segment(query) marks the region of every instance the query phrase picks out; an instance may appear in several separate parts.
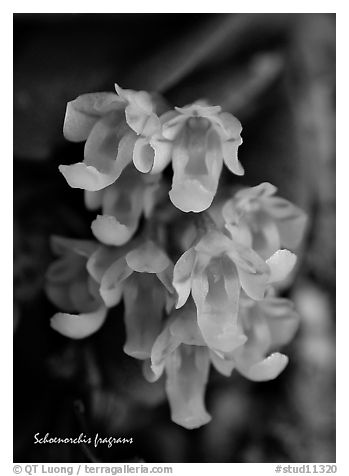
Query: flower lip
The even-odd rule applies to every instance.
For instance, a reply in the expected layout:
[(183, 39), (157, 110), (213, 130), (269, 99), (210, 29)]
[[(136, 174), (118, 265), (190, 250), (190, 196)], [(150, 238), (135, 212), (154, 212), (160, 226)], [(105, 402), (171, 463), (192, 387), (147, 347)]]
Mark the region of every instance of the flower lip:
[(103, 305), (94, 311), (87, 313), (76, 314), (62, 313), (56, 313), (51, 319), (50, 323), (52, 328), (61, 334), (72, 339), (81, 339), (89, 336), (98, 331), (105, 321), (107, 314), (107, 310)]
[(148, 240), (143, 244), (128, 253), (125, 258), (127, 263), (130, 268), (137, 272), (144, 273), (160, 273), (166, 269), (171, 263), (166, 253), (161, 249), (152, 241)]
[(94, 167), (81, 162), (69, 165), (59, 165), (59, 170), (72, 188), (78, 188), (93, 192), (98, 191), (110, 185), (115, 181), (117, 175), (113, 170), (108, 174), (99, 171)]
[(206, 412), (202, 413), (204, 414), (198, 416), (194, 415), (187, 416), (187, 415), (182, 416), (180, 413), (172, 415), (172, 420), (176, 423), (185, 428), (189, 430), (194, 429), (200, 428), (201, 426), (205, 425), (211, 421), (212, 417)]
[(172, 187), (169, 193), (170, 200), (176, 207), (184, 212), (191, 212), (198, 213), (210, 206), (214, 197), (214, 192), (207, 189), (201, 184), (199, 180), (193, 179), (188, 179), (188, 180)]
[(109, 245), (120, 246), (126, 243), (131, 237), (134, 231), (134, 227), (124, 224), (117, 220), (116, 216), (104, 215), (97, 215), (96, 219), (92, 222), (91, 227), (93, 233), (96, 238), (104, 244)]

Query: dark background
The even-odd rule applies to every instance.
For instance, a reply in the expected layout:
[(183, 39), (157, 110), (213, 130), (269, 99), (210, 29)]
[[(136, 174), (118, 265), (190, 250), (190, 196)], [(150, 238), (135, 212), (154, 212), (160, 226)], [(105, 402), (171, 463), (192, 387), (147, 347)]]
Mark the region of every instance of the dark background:
[[(152, 462), (335, 462), (335, 345), (334, 341), (335, 273), (335, 16), (331, 14), (14, 14), (14, 462), (146, 461)], [(235, 373), (229, 380), (212, 371), (207, 392), (207, 407), (213, 418), (211, 423), (202, 429), (187, 431), (171, 422), (162, 383), (148, 384), (142, 377), (139, 363), (123, 354), (124, 332), (121, 307), (112, 311), (104, 327), (93, 337), (77, 342), (64, 338), (50, 329), (49, 320), (56, 310), (45, 296), (43, 287), (46, 270), (53, 258), (49, 248), (49, 236), (54, 233), (76, 238), (91, 238), (90, 223), (95, 216), (84, 210), (82, 191), (70, 189), (57, 169), (58, 164), (81, 161), (84, 145), (69, 143), (63, 139), (62, 128), (66, 102), (83, 93), (113, 89), (116, 80), (122, 87), (160, 91), (170, 103), (180, 106), (202, 97), (236, 115), (243, 124), (243, 141), (238, 155), (247, 172), (242, 180), (228, 173), (226, 180), (254, 185), (262, 181), (270, 181), (279, 187), (279, 193), (305, 209), (309, 216), (309, 229), (300, 256), (301, 264), (295, 283), (285, 294), (294, 300), (302, 317), (299, 331), (293, 343), (284, 350), (290, 356), (290, 365), (276, 381), (253, 384)], [(80, 445), (34, 445), (34, 433), (73, 437), (79, 434), (134, 437), (135, 443), (129, 446), (116, 445), (112, 449)]]

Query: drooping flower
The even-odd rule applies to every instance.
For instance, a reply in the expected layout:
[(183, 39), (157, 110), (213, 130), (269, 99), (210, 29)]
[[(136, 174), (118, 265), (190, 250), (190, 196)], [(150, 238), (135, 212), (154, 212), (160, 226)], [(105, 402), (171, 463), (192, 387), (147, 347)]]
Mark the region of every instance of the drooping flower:
[(147, 219), (151, 214), (156, 201), (156, 195), (159, 190), (159, 175), (150, 175), (142, 174), (129, 164), (117, 182), (100, 191), (95, 192), (85, 191), (85, 203), (87, 207), (92, 210), (102, 208), (102, 214), (98, 216), (92, 223), (91, 227), (94, 235), (102, 244), (118, 246), (125, 244), (132, 236), (136, 232), (142, 213)]
[(275, 196), (277, 188), (269, 183), (262, 183), (258, 186), (242, 189), (237, 192), (233, 198), (227, 201), (223, 207), (222, 212), (227, 228), (234, 239), (246, 245), (251, 247), (264, 258), (269, 258), (274, 252), (282, 247), (293, 250), (298, 246), (304, 234), (306, 223), (306, 215), (302, 210), (287, 200), (283, 198)]
[(269, 285), (284, 279), (292, 269), (296, 261), (296, 256), (287, 250), (279, 250), (266, 261), (251, 249), (229, 238), (219, 231), (214, 230), (208, 232), (191, 248), (184, 253), (177, 262), (174, 269), (173, 283), (178, 295), (177, 308), (183, 306), (191, 293), (197, 308), (198, 325), (206, 343), (210, 348), (219, 353), (228, 353), (240, 346), (246, 341), (246, 336), (242, 333), (237, 321), (238, 316), (240, 292), (242, 288), (249, 297), (255, 300), (262, 300)]
[(262, 381), (274, 379), (283, 371), (288, 362), (288, 357), (278, 352), (270, 352), (289, 342), (292, 338), (298, 326), (298, 316), (289, 300), (277, 298), (270, 298), (260, 301), (253, 301), (245, 296), (240, 305), (238, 325), (247, 336), (247, 341), (236, 349), (228, 356), (221, 356), (207, 346), (197, 322), (195, 306), (189, 302), (181, 310), (173, 311), (162, 332), (156, 339), (152, 348), (150, 361), (146, 361), (144, 365), (144, 375), (151, 382), (158, 380), (165, 371), (166, 375), (166, 389), (171, 411), (171, 417), (174, 422), (188, 429), (197, 428), (209, 422), (211, 418), (206, 409), (204, 399), (205, 389), (208, 378), (210, 363), (224, 376), (230, 376), (234, 369), (247, 378), (256, 381)]
[(212, 420), (205, 407), (204, 396), (209, 370), (209, 353), (197, 325), (195, 307), (186, 305), (183, 309), (173, 312), (164, 328), (155, 341), (151, 351), (151, 360), (144, 363), (144, 374), (149, 381), (154, 382), (166, 371), (166, 391), (170, 406), (172, 421), (188, 429), (198, 428)]
[(159, 118), (162, 124), (161, 134), (155, 133), (149, 141), (139, 141), (134, 150), (133, 158), (135, 165), (140, 171), (154, 173), (162, 170), (172, 159), (173, 173), (172, 189), (169, 194), (171, 201), (176, 207), (185, 212), (201, 212), (209, 207), (216, 193), (223, 163), (223, 161), (232, 173), (243, 176), (244, 171), (237, 157), (237, 150), (242, 141), (240, 134), (242, 128), (240, 123), (231, 113), (221, 112), (221, 106), (210, 106), (203, 102), (198, 102), (182, 108), (175, 107), (175, 111), (169, 111)]
[(254, 381), (263, 381), (275, 379), (284, 369), (288, 363), (288, 357), (276, 350), (288, 343), (293, 338), (299, 323), (299, 315), (295, 310), (292, 302), (287, 299), (269, 296), (260, 301), (254, 301), (244, 296), (240, 299), (239, 318), (239, 324), (247, 338), (243, 346), (235, 349), (230, 355), (226, 355), (224, 359), (217, 359), (212, 353), (212, 361), (216, 368), (223, 373), (223, 368), (229, 376), (234, 368), (243, 376)]
[(124, 90), (115, 84), (117, 94), (106, 92), (85, 94), (68, 103), (64, 122), (63, 131), (66, 138), (71, 141), (78, 142), (86, 141), (84, 149), (84, 161), (70, 165), (60, 165), (59, 169), (71, 187), (92, 191), (98, 191), (114, 183), (118, 178), (124, 169), (132, 160), (133, 149), (138, 139), (138, 135), (147, 137), (155, 132), (160, 126), (159, 119), (155, 112), (157, 106), (149, 93), (142, 91)]
[(78, 339), (87, 337), (98, 330), (106, 320), (107, 310), (99, 293), (98, 284), (87, 271), (86, 267), (87, 261), (97, 248), (98, 244), (92, 241), (76, 240), (54, 236), (51, 241), (53, 252), (60, 257), (49, 267), (46, 278), (46, 292), (49, 298), (54, 304), (65, 312), (58, 312), (51, 318), (51, 327), (60, 333), (68, 337)]
[[(171, 282), (173, 266), (165, 252), (152, 241), (131, 243), (123, 250), (118, 247), (118, 254), (113, 259), (110, 253), (116, 253), (113, 249), (101, 246), (90, 258), (87, 266), (90, 272), (98, 282), (100, 295), (106, 307), (112, 307), (118, 304), (123, 297), (125, 308), (126, 342), (124, 346), (125, 353), (138, 359), (144, 359), (149, 358), (153, 343), (161, 329), (163, 315), (165, 310), (169, 311), (174, 304), (173, 289)], [(106, 267), (106, 262), (110, 264)]]

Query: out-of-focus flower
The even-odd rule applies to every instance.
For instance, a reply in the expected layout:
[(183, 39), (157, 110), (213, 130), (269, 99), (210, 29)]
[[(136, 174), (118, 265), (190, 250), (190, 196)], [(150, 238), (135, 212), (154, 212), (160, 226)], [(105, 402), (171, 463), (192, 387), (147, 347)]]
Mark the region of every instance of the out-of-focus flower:
[(197, 324), (195, 306), (186, 305), (183, 309), (173, 312), (164, 328), (155, 341), (151, 351), (151, 360), (144, 363), (144, 375), (149, 381), (154, 382), (166, 371), (166, 391), (170, 405), (172, 421), (188, 429), (198, 428), (212, 420), (205, 407), (204, 396), (209, 370), (209, 353)]
[(139, 135), (147, 137), (155, 132), (161, 125), (155, 112), (156, 106), (150, 94), (144, 91), (123, 90), (115, 84), (117, 94), (106, 92), (85, 94), (68, 103), (65, 118), (63, 130), (65, 137), (69, 140), (75, 142), (86, 141), (84, 149), (84, 161), (71, 165), (60, 165), (59, 169), (71, 187), (92, 191), (98, 191), (114, 183), (128, 163), (132, 161), (133, 149)]
[(184, 253), (177, 262), (174, 269), (173, 283), (178, 295), (177, 308), (183, 306), (191, 292), (197, 308), (198, 324), (207, 345), (213, 350), (219, 353), (228, 353), (240, 346), (246, 341), (246, 337), (241, 331), (237, 322), (241, 287), (249, 297), (255, 300), (262, 300), (270, 284), (284, 279), (295, 265), (296, 256), (288, 250), (279, 250), (266, 261), (250, 248), (230, 239), (221, 232), (213, 230), (208, 232), (199, 240), (197, 244)]
[(147, 219), (151, 214), (156, 201), (156, 195), (159, 190), (159, 175), (150, 175), (142, 174), (129, 164), (117, 182), (102, 190), (94, 192), (89, 191), (85, 191), (85, 204), (91, 211), (102, 207), (102, 215), (98, 215), (91, 225), (92, 231), (95, 237), (104, 244), (119, 246), (124, 244), (130, 239), (137, 229), (142, 213)]
[(210, 106), (203, 102), (198, 102), (182, 108), (175, 107), (175, 111), (169, 111), (160, 117), (162, 125), (161, 134), (154, 134), (150, 141), (139, 141), (134, 150), (134, 164), (140, 171), (154, 173), (154, 169), (160, 171), (172, 160), (174, 174), (173, 177), (172, 188), (169, 194), (171, 201), (176, 207), (185, 212), (201, 212), (209, 207), (216, 193), (223, 163), (223, 161), (232, 173), (243, 176), (244, 171), (237, 157), (237, 150), (242, 141), (240, 134), (242, 128), (240, 122), (231, 113), (221, 112), (221, 106)]
[(213, 354), (212, 359), (215, 366), (222, 373), (223, 367), (229, 375), (234, 368), (241, 374), (252, 381), (264, 381), (274, 379), (283, 371), (288, 362), (288, 356), (274, 351), (287, 343), (293, 338), (299, 323), (299, 315), (295, 310), (292, 302), (286, 299), (270, 296), (260, 301), (254, 301), (245, 296), (240, 299), (239, 324), (247, 338), (246, 343), (232, 352), (222, 363), (222, 359), (217, 360)]
[(54, 236), (51, 241), (53, 252), (60, 257), (49, 267), (46, 278), (46, 292), (51, 301), (58, 307), (65, 311), (57, 313), (51, 318), (51, 327), (67, 337), (78, 339), (87, 337), (98, 330), (104, 322), (107, 314), (107, 309), (100, 296), (97, 283), (87, 271), (86, 267), (87, 261), (99, 245), (91, 241), (75, 240)]
[[(99, 282), (99, 291), (104, 303), (108, 307), (112, 307), (118, 304), (123, 297), (125, 306), (126, 342), (124, 348), (125, 353), (139, 359), (149, 358), (153, 343), (160, 331), (164, 310), (170, 311), (174, 304), (174, 291), (171, 283), (172, 281), (173, 265), (164, 251), (159, 248), (153, 241), (146, 241), (136, 245), (131, 243), (124, 251), (120, 248), (115, 260), (111, 254), (116, 252), (106, 247), (101, 247), (92, 255), (87, 265), (90, 273)], [(107, 261), (109, 266), (105, 267)]]
[(173, 311), (162, 332), (156, 339), (152, 348), (150, 361), (144, 362), (144, 375), (150, 381), (155, 381), (166, 371), (166, 389), (171, 411), (171, 417), (174, 422), (188, 429), (197, 428), (209, 422), (211, 418), (206, 409), (204, 399), (205, 389), (208, 378), (210, 362), (223, 376), (230, 376), (234, 369), (247, 378), (256, 381), (262, 381), (274, 379), (282, 372), (288, 362), (288, 357), (278, 352), (274, 352), (269, 355), (270, 351), (288, 343), (292, 338), (298, 326), (298, 316), (289, 300), (277, 298), (268, 298), (262, 301), (254, 301), (245, 296), (240, 303), (238, 325), (247, 336), (247, 341), (229, 355), (224, 357), (209, 349), (198, 326), (195, 307), (189, 302), (181, 310)]
[(277, 250), (283, 247), (293, 250), (298, 246), (304, 234), (306, 222), (306, 216), (304, 212), (287, 200), (280, 197), (274, 196), (278, 188), (269, 183), (262, 183), (257, 186), (243, 189), (237, 192), (233, 198), (227, 201), (223, 207), (222, 212), (227, 228), (234, 240), (251, 247), (264, 258), (268, 258)]

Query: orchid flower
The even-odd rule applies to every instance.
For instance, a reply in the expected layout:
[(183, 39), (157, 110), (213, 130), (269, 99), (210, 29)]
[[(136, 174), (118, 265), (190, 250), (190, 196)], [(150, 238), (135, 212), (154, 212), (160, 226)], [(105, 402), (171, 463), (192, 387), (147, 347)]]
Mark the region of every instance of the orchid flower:
[(66, 312), (58, 312), (51, 318), (51, 327), (63, 335), (75, 339), (85, 338), (98, 330), (104, 323), (107, 313), (107, 309), (102, 300), (98, 290), (98, 284), (87, 271), (86, 266), (87, 261), (97, 248), (98, 244), (91, 241), (75, 240), (54, 236), (51, 240), (52, 248), (55, 254), (59, 256), (58, 260), (52, 263), (46, 275), (46, 292), (51, 301)]
[(264, 381), (274, 379), (282, 372), (288, 363), (288, 356), (274, 351), (289, 342), (293, 337), (298, 327), (299, 321), (299, 315), (295, 310), (292, 302), (284, 298), (268, 297), (260, 301), (251, 300), (245, 295), (240, 299), (239, 316), (239, 324), (247, 338), (246, 342), (241, 346), (222, 359), (218, 359), (212, 353), (212, 361), (217, 370), (228, 375), (235, 369), (243, 376), (254, 381)]
[[(124, 348), (125, 353), (137, 359), (145, 359), (149, 357), (152, 345), (160, 331), (164, 310), (169, 311), (174, 304), (174, 291), (171, 283), (172, 279), (173, 266), (166, 253), (162, 250), (152, 241), (149, 240), (135, 246), (131, 243), (124, 251), (120, 247), (116, 255), (113, 248), (101, 247), (91, 256), (87, 265), (90, 273), (99, 282), (99, 293), (106, 307), (114, 307), (124, 298), (125, 310), (126, 342)], [(110, 264), (106, 267), (106, 262)]]
[(85, 191), (85, 203), (87, 208), (91, 210), (102, 208), (102, 214), (97, 216), (91, 226), (94, 235), (102, 244), (118, 246), (125, 244), (133, 235), (136, 231), (141, 217), (144, 213), (145, 218), (149, 218), (155, 205), (159, 188), (160, 175), (146, 175), (139, 172), (129, 164), (117, 182), (100, 191), (95, 192)]
[(234, 369), (247, 378), (254, 381), (262, 381), (274, 379), (283, 371), (288, 362), (288, 358), (283, 354), (276, 352), (267, 355), (271, 349), (284, 345), (293, 337), (298, 325), (298, 316), (289, 300), (284, 299), (272, 298), (261, 301), (253, 301), (245, 296), (240, 307), (239, 318), (239, 324), (248, 337), (246, 342), (232, 352), (228, 358), (221, 356), (208, 347), (198, 325), (195, 308), (190, 302), (181, 309), (173, 311), (160, 335), (156, 339), (152, 348), (150, 360), (144, 363), (144, 375), (151, 382), (158, 380), (165, 371), (166, 383), (165, 387), (171, 410), (171, 417), (174, 422), (188, 429), (197, 428), (209, 422), (211, 418), (206, 409), (204, 399), (205, 388), (207, 383), (210, 363), (224, 376), (230, 376)]
[(227, 228), (234, 239), (246, 245), (251, 247), (264, 258), (269, 258), (274, 252), (282, 247), (293, 250), (298, 246), (304, 234), (306, 222), (306, 215), (302, 210), (287, 200), (280, 197), (275, 196), (277, 188), (269, 183), (261, 183), (260, 185), (253, 187), (242, 189), (236, 193), (234, 197), (226, 202), (222, 210), (223, 217)]
[(147, 137), (156, 131), (161, 125), (155, 112), (156, 106), (150, 94), (144, 91), (124, 90), (115, 84), (116, 93), (105, 92), (85, 94), (68, 103), (63, 128), (64, 136), (69, 140), (75, 142), (86, 141), (84, 149), (84, 161), (70, 165), (60, 165), (59, 169), (71, 187), (94, 192), (103, 189), (116, 181), (124, 169), (132, 160), (133, 149), (138, 139), (138, 135)]
[(150, 141), (139, 142), (139, 146), (134, 151), (134, 164), (140, 171), (154, 173), (153, 170), (160, 171), (172, 160), (173, 174), (172, 188), (169, 194), (171, 201), (176, 207), (185, 212), (201, 212), (209, 207), (216, 193), (223, 163), (223, 161), (232, 173), (243, 176), (244, 171), (237, 157), (237, 150), (242, 141), (240, 136), (241, 124), (233, 115), (221, 111), (221, 106), (210, 106), (203, 102), (198, 102), (182, 108), (175, 107), (175, 111), (169, 111), (160, 117), (162, 127), (161, 134), (155, 134)]
[(197, 308), (198, 324), (207, 345), (214, 350), (221, 353), (230, 352), (244, 343), (246, 338), (237, 325), (240, 292), (241, 287), (251, 299), (258, 300), (263, 299), (268, 286), (273, 283), (284, 279), (295, 265), (296, 256), (287, 250), (279, 250), (266, 261), (250, 248), (230, 239), (221, 232), (213, 230), (208, 232), (192, 247), (181, 256), (174, 267), (173, 284), (178, 296), (176, 308), (182, 307), (191, 293)]
[(164, 328), (155, 341), (151, 351), (150, 360), (144, 363), (144, 374), (149, 381), (154, 382), (166, 371), (166, 391), (170, 406), (172, 421), (188, 429), (197, 428), (207, 423), (212, 419), (205, 409), (204, 395), (209, 369), (209, 354), (197, 325), (195, 307), (187, 305), (182, 309), (172, 313)]

